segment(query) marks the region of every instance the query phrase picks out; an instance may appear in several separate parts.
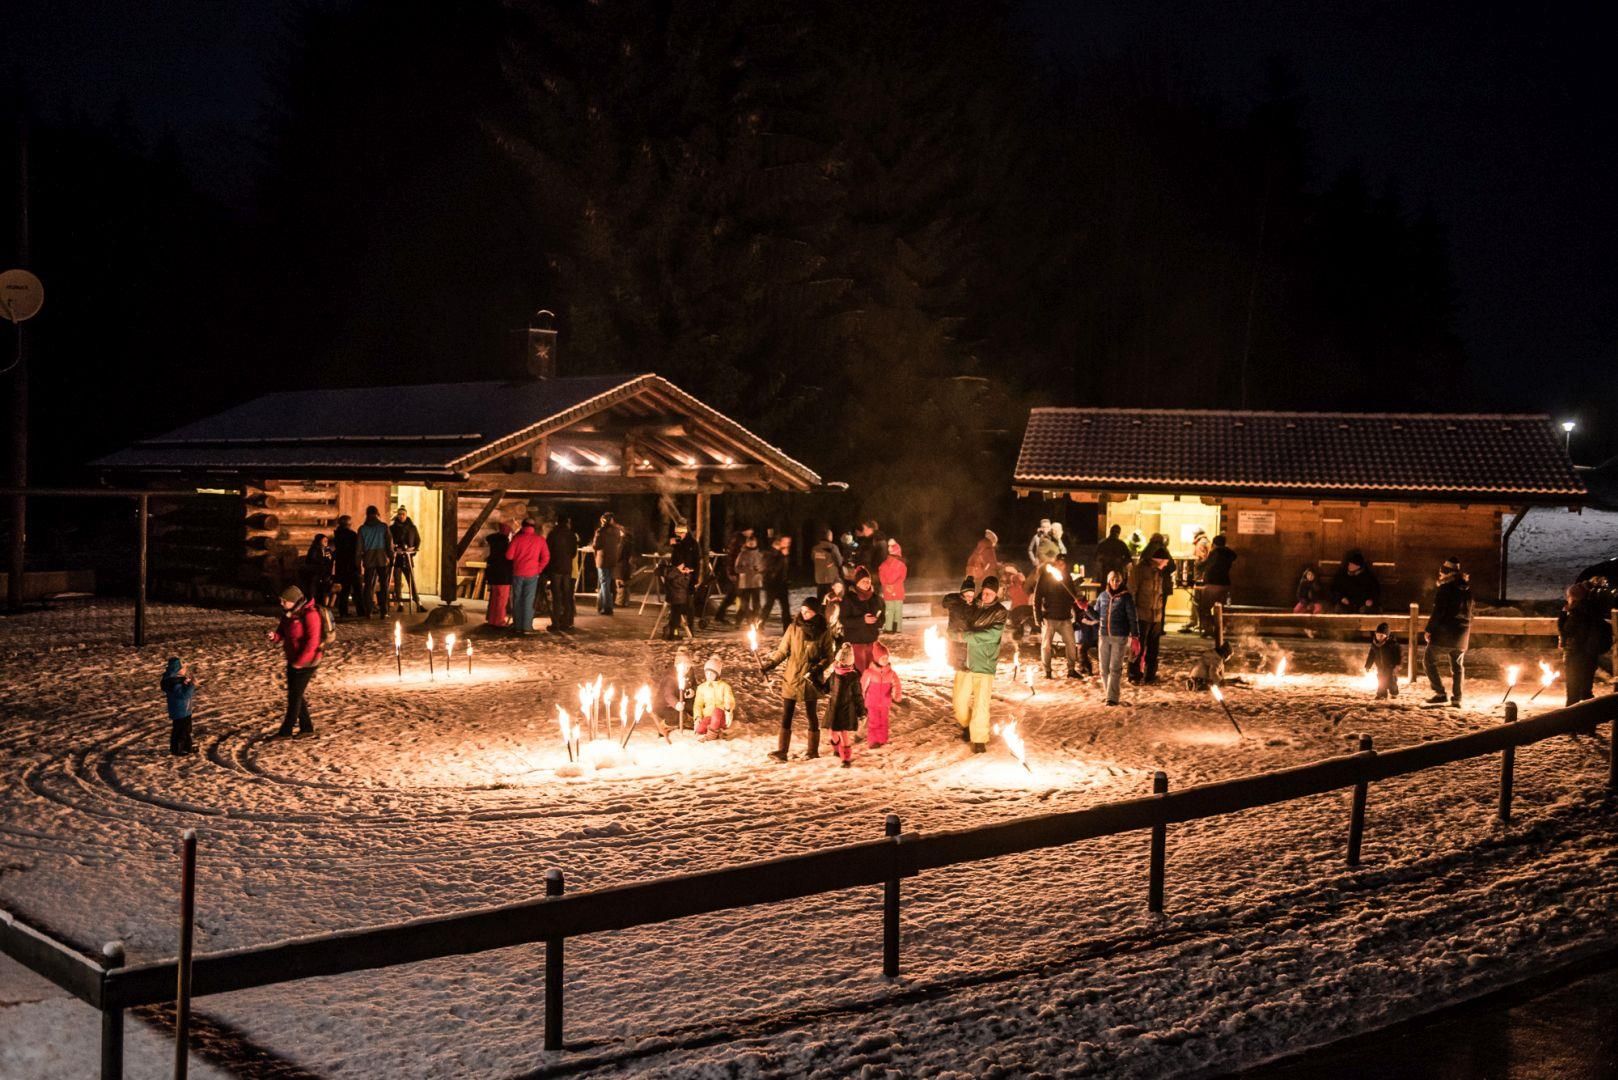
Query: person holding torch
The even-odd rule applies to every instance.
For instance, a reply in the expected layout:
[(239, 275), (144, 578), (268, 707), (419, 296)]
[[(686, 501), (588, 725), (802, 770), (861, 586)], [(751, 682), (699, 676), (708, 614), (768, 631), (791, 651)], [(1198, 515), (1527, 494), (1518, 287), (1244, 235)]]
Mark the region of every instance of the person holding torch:
[(1468, 648), (1473, 604), (1468, 575), (1463, 573), (1458, 559), (1445, 559), (1439, 571), (1432, 612), (1422, 636), (1427, 646), (1424, 652), (1424, 668), (1434, 694), (1426, 704), (1439, 705), (1445, 703), (1446, 697), (1438, 663), (1438, 655), (1447, 655), (1451, 676), (1452, 690), (1447, 700), (1454, 708), (1462, 705), (1465, 654)]
[(1009, 616), (1006, 607), (999, 602), (999, 579), (990, 574), (981, 583), (975, 602), (968, 606), (963, 604), (959, 595), (946, 598), (946, 606), (951, 612), (952, 624), (959, 616), (962, 626), (961, 635), (964, 646), (965, 671), (957, 674), (953, 697), (955, 718), (974, 753), (985, 753), (991, 732), (990, 705), (1002, 638)]
[(768, 755), (773, 761), (786, 762), (790, 748), (792, 724), (797, 707), (801, 704), (807, 714), (808, 726), (807, 759), (818, 758), (819, 737), (817, 706), (820, 689), (816, 682), (819, 671), (832, 659), (835, 643), (821, 612), (821, 600), (809, 595), (801, 603), (793, 622), (762, 667), (767, 672), (782, 665), (781, 696), (783, 701), (778, 749)]

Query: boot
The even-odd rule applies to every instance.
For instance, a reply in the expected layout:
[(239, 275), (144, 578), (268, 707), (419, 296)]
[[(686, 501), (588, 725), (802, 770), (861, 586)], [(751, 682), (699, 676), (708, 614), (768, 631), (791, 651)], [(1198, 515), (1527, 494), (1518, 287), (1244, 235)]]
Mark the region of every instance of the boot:
[(791, 740), (791, 728), (783, 726), (780, 730), (778, 748), (767, 756), (778, 762), (786, 762)]
[(987, 747), (986, 743), (972, 742), (971, 747), (972, 753), (977, 754), (984, 753), (987, 751)]
[(808, 732), (808, 737), (806, 759), (816, 759), (819, 755), (818, 751), (820, 739), (820, 732), (818, 726), (812, 726)]

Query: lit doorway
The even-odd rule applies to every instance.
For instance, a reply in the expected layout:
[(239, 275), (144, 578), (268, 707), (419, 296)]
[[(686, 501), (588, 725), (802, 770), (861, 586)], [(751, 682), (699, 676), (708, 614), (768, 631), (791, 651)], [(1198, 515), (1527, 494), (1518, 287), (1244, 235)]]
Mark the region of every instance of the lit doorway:
[[(1210, 538), (1220, 532), (1220, 508), (1216, 503), (1204, 502), (1200, 497), (1145, 494), (1128, 500), (1104, 503), (1101, 532), (1104, 537), (1112, 524), (1119, 525), (1126, 542), (1137, 532), (1142, 545), (1155, 533), (1163, 533), (1168, 539), (1170, 553), (1176, 560), (1193, 557), (1193, 541), (1198, 531), (1206, 532)], [(1168, 619), (1189, 618), (1192, 598), (1188, 592), (1177, 589), (1168, 600), (1167, 613)]]
[(421, 535), (421, 545), (414, 559), (417, 589), (420, 594), (440, 597), (441, 571), (440, 555), (441, 541), (441, 495), (438, 491), (417, 485), (396, 485), (388, 520), (392, 522), (392, 511), (403, 505)]

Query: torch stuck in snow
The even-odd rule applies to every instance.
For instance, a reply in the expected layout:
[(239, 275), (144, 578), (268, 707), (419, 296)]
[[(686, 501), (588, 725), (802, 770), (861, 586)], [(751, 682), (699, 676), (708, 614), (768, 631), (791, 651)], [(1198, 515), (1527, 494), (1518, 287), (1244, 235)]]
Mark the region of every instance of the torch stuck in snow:
[(564, 739), (564, 743), (570, 762), (574, 761), (573, 749), (571, 736), (572, 732), (569, 715), (563, 707), (557, 706), (559, 726)]
[(678, 696), (677, 717), (677, 727), (683, 731), (683, 725), (685, 702), (687, 667), (684, 663), (678, 663), (676, 667)]
[(452, 666), (453, 654), (457, 638), (454, 633), (449, 633), (445, 635), (446, 657), (446, 676), (449, 677), (452, 673)]
[(429, 661), (429, 668), (430, 680), (434, 677), (435, 673), (433, 652), (434, 646), (432, 633), (429, 630), (426, 640), (426, 647), (427, 657)]
[(1244, 737), (1244, 733), (1237, 722), (1230, 707), (1226, 701), (1220, 686), (1213, 684), (1209, 688), (1213, 697), (1220, 705), (1239, 736)]
[(397, 671), (399, 679), (402, 681), (402, 626), (400, 622), (396, 620), (394, 635), (394, 641), (396, 664)]
[(995, 724), (992, 729), (994, 733), (1001, 736), (1010, 752), (1031, 776), (1032, 770), (1026, 759), (1026, 746), (1018, 730), (1017, 721), (1011, 721), (1003, 725)]
[(1528, 700), (1529, 704), (1548, 688), (1558, 676), (1559, 672), (1555, 671), (1545, 661), (1537, 661), (1541, 671), (1541, 685)]
[(469, 640), (466, 646), (467, 672), (470, 677), (473, 672), (473, 643)]
[(1506, 678), (1507, 688), (1502, 698), (1502, 704), (1508, 701), (1518, 679), (1520, 669), (1519, 665), (1509, 665), (1506, 670)]

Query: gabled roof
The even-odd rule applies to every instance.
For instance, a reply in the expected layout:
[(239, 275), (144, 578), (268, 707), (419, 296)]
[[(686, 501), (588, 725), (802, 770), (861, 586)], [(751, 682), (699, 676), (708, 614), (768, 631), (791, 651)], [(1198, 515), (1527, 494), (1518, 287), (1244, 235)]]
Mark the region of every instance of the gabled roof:
[(1068, 408), (1032, 409), (1014, 475), (1015, 486), (1054, 489), (1366, 498), (1566, 504), (1580, 502), (1585, 492), (1564, 449), (1562, 435), (1545, 415), (1311, 413)]
[(669, 402), (745, 448), (751, 455), (808, 488), (822, 483), (816, 473), (733, 420), (654, 374), (567, 377), (506, 382), (475, 382), (286, 392), (269, 394), (93, 461), (91, 466), (113, 473), (229, 473), (291, 476), (304, 473), (353, 476), (380, 475), (451, 479), (550, 433), (635, 397)]

